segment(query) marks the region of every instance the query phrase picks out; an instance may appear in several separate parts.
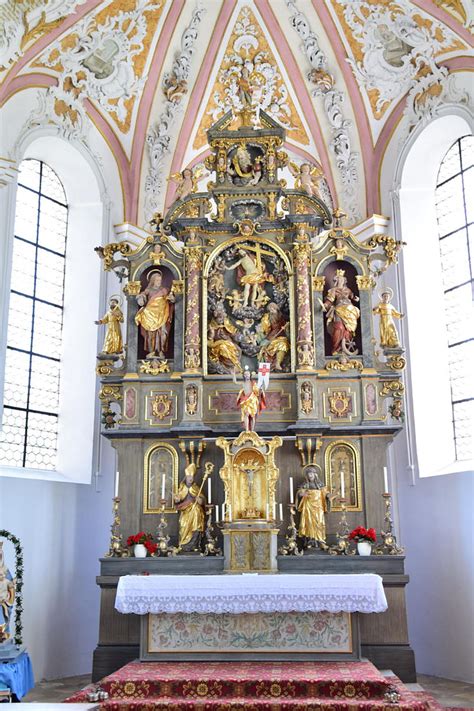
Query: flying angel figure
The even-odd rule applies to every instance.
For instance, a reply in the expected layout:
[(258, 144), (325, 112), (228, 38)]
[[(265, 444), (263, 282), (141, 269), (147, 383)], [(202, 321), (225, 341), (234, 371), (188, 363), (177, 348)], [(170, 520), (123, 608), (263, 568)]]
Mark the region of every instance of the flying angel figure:
[(320, 168), (307, 162), (303, 163), (299, 166), (295, 163), (290, 161), (288, 165), (291, 173), (296, 178), (295, 183), (295, 189), (305, 191), (309, 196), (316, 197), (320, 197), (318, 185), (320, 181), (324, 176)]
[(204, 167), (203, 164), (198, 164), (192, 168), (186, 168), (180, 172), (171, 174), (168, 179), (177, 183), (175, 199), (183, 199), (192, 193), (198, 192), (198, 182), (204, 177), (209, 174)]

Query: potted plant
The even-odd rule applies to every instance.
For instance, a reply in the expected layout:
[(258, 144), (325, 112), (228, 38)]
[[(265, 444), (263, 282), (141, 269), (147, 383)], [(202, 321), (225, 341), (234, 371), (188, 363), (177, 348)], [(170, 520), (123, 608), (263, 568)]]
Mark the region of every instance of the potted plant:
[(127, 539), (127, 544), (129, 547), (133, 547), (133, 552), (135, 557), (142, 558), (146, 557), (148, 553), (153, 556), (157, 549), (157, 544), (153, 542), (153, 537), (151, 533), (139, 532), (136, 535), (130, 535)]
[(357, 545), (357, 550), (359, 555), (371, 555), (372, 546), (376, 541), (376, 532), (374, 528), (367, 529), (361, 526), (359, 526), (350, 532), (348, 538), (351, 540), (356, 541)]

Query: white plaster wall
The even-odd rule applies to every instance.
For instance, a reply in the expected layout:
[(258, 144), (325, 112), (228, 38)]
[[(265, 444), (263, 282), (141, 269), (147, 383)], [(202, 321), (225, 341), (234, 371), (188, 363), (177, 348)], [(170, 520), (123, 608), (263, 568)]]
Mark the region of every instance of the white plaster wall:
[(94, 483), (87, 485), (8, 478), (0, 478), (0, 525), (20, 538), (24, 551), (24, 642), (31, 657), (36, 681), (89, 673), (92, 667), (92, 654), (98, 640), (99, 606), (99, 590), (94, 579), (99, 573), (99, 559), (108, 549), (113, 489), (114, 456), (108, 444), (103, 447), (102, 470), (107, 474), (99, 479), (98, 492)]
[[(406, 551), (406, 569), (411, 579), (406, 589), (410, 643), (415, 652), (418, 673), (474, 682), (474, 541), (472, 503), (474, 499), (474, 477), (465, 462), (456, 469), (446, 445), (445, 431), (451, 431), (450, 416), (443, 407), (440, 386), (442, 363), (438, 363), (441, 349), (427, 348), (427, 337), (442, 325), (435, 308), (431, 310), (437, 323), (429, 325), (426, 309), (416, 307), (425, 303), (420, 285), (436, 278), (433, 270), (425, 268), (428, 240), (437, 241), (437, 226), (434, 210), (434, 190), (439, 163), (454, 141), (469, 132), (469, 113), (461, 107), (443, 107), (435, 120), (414, 134), (401, 151), (397, 162), (396, 151), (400, 149), (400, 134), (395, 132), (382, 170), (384, 185), (392, 175), (392, 234), (408, 243), (401, 258), (396, 290), (401, 310), (408, 314), (401, 325), (409, 363), (405, 379), (407, 390), (407, 420), (404, 431), (395, 441), (390, 453), (390, 465), (397, 503), (396, 518), (399, 522), (399, 537)], [(443, 429), (443, 415), (447, 415), (449, 430)], [(413, 396), (417, 391), (420, 395), (414, 409)], [(429, 300), (431, 309), (433, 304), (431, 290)]]

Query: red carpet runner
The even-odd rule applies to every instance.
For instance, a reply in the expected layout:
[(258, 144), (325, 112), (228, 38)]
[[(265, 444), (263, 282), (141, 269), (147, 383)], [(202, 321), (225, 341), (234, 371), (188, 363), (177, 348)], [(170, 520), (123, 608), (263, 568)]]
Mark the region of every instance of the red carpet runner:
[(401, 711), (437, 711), (442, 708), (425, 693), (411, 692), (395, 677), (385, 677), (369, 662), (336, 662), (332, 663), (290, 662), (176, 662), (148, 663), (132, 662), (102, 680), (99, 684), (92, 685), (65, 700), (76, 703), (89, 701), (88, 694), (99, 686), (109, 694), (109, 699), (100, 704), (101, 711), (158, 711), (162, 709), (181, 711), (196, 709), (203, 711), (236, 711), (243, 709), (250, 711), (287, 711), (301, 709), (308, 711), (362, 711), (368, 709), (397, 709)]

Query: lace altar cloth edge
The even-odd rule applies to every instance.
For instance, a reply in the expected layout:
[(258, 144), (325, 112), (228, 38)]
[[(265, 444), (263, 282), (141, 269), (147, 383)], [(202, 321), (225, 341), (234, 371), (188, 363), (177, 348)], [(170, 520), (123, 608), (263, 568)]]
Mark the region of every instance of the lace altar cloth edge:
[(146, 614), (175, 613), (203, 613), (232, 614), (266, 612), (360, 612), (365, 613), (382, 612), (388, 609), (381, 576), (370, 574), (332, 574), (324, 575), (302, 574), (252, 575), (128, 575), (119, 577), (115, 603), (115, 608), (122, 613)]

